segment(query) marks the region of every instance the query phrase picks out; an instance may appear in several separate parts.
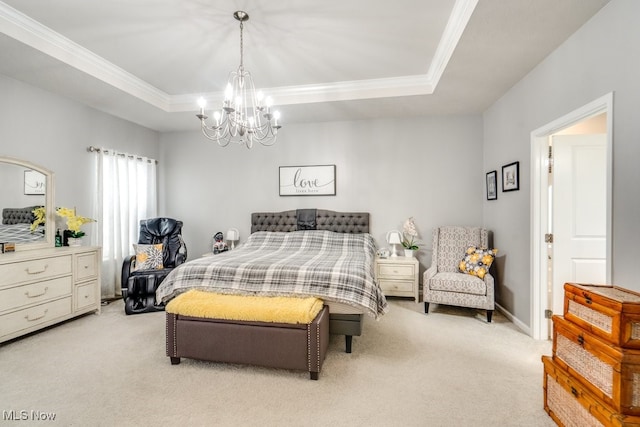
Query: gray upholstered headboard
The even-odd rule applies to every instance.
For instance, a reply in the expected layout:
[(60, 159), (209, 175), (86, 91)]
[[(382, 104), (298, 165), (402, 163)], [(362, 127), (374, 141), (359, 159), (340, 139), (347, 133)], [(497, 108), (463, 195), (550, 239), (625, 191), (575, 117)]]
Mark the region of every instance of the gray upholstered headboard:
[(30, 206), (32, 207), (16, 208), (4, 208), (2, 211), (2, 224), (10, 225), (14, 224), (27, 223), (31, 223), (34, 221), (35, 217), (32, 211), (39, 206)]
[(337, 212), (328, 210), (316, 209), (299, 209), (279, 212), (264, 212), (252, 213), (251, 218), (251, 233), (258, 231), (275, 231), (286, 232), (311, 229), (324, 230), (345, 233), (369, 233), (369, 213), (359, 212)]

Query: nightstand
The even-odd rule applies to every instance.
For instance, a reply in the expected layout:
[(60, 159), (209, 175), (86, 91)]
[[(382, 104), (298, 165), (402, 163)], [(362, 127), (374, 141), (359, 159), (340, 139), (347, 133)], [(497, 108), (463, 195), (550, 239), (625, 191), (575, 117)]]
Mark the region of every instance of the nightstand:
[(419, 264), (417, 259), (413, 257), (409, 257), (397, 256), (399, 257), (380, 258), (376, 258), (376, 278), (385, 295), (390, 296), (409, 297), (414, 298), (416, 303), (419, 302)]

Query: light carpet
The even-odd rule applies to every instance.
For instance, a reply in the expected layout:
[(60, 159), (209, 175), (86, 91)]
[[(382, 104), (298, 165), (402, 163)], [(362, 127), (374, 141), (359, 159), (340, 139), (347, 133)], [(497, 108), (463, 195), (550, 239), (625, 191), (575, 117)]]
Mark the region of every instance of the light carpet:
[[(311, 381), (307, 372), (205, 362), (183, 359), (181, 364), (173, 366), (165, 355), (165, 316), (163, 312), (126, 316), (120, 300), (105, 306), (99, 316), (94, 314), (0, 345), (0, 425), (45, 425), (49, 423), (33, 420), (33, 411), (55, 414), (55, 426), (393, 426), (555, 426), (543, 409), (543, 367), (539, 357), (551, 354), (551, 342), (530, 339), (497, 311), (491, 324), (486, 323), (484, 311), (433, 305), (431, 313), (424, 315), (423, 305), (393, 298), (390, 302), (390, 312), (377, 321), (365, 316), (363, 336), (353, 339), (353, 354), (344, 353), (344, 336), (332, 336), (327, 356), (318, 381)], [(27, 420), (9, 421), (11, 416), (26, 415)]]

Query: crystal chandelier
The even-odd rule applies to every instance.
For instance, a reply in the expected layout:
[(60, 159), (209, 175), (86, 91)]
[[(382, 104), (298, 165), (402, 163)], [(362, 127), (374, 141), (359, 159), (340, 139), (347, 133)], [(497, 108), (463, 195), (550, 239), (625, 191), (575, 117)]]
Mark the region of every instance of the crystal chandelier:
[(248, 148), (252, 148), (254, 140), (266, 146), (273, 145), (276, 141), (277, 132), (281, 127), (278, 123), (280, 116), (278, 111), (272, 112), (272, 101), (270, 97), (265, 98), (261, 91), (256, 92), (251, 74), (243, 68), (243, 23), (249, 19), (249, 15), (243, 11), (236, 11), (233, 15), (240, 23), (240, 64), (237, 70), (230, 73), (224, 96), (223, 106), (213, 112), (213, 121), (207, 125), (208, 117), (205, 113), (206, 101), (202, 96), (198, 101), (200, 113), (196, 115), (201, 120), (201, 128), (204, 135), (225, 148), (230, 143), (244, 144)]

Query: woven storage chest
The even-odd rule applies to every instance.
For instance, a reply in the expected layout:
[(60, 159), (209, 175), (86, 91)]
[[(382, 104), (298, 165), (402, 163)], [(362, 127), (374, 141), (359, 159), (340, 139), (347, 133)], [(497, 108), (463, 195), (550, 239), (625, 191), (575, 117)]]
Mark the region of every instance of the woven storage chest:
[(572, 283), (567, 283), (563, 286), (565, 290), (564, 307), (564, 318), (578, 325), (592, 333), (619, 347), (627, 348), (640, 349), (640, 294), (618, 287), (607, 285), (591, 285)]
[(582, 383), (571, 376), (548, 356), (542, 356), (544, 367), (544, 409), (558, 425), (566, 427), (573, 426), (578, 427), (599, 426), (640, 427), (640, 417), (626, 415), (618, 413), (593, 395)]
[(640, 415), (640, 350), (625, 349), (612, 345), (600, 338), (584, 330), (560, 316), (553, 316), (553, 359), (558, 365), (585, 385), (591, 392), (618, 412), (629, 415)]

